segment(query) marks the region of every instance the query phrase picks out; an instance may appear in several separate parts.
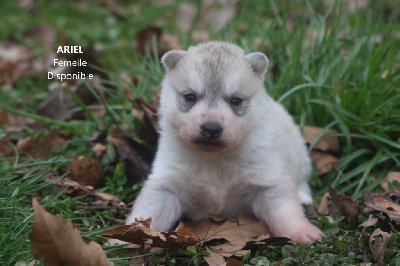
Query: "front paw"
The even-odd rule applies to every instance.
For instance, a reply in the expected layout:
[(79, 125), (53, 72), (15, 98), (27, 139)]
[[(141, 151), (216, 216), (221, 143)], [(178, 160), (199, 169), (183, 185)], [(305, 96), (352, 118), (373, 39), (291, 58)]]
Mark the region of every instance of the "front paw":
[(321, 240), (325, 235), (318, 228), (311, 224), (308, 220), (304, 219), (302, 222), (296, 221), (298, 222), (285, 223), (285, 225), (281, 224), (278, 228), (278, 230), (273, 230), (273, 234), (277, 236), (281, 236), (286, 237), (291, 239), (294, 244), (309, 244), (315, 241)]

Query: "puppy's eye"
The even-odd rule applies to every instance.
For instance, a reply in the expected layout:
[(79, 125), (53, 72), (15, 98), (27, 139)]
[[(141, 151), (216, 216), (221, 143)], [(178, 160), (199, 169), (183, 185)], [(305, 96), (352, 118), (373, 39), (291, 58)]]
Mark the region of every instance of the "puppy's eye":
[(185, 93), (184, 98), (187, 102), (195, 102), (196, 100), (196, 96), (193, 94), (186, 94)]
[(236, 98), (232, 98), (230, 102), (232, 104), (230, 105), (238, 106), (242, 103), (242, 99), (235, 97)]

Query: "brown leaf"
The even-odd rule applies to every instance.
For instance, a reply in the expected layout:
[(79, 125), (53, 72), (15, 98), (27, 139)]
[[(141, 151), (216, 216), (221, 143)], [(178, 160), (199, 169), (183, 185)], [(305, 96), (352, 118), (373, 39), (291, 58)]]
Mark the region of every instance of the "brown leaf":
[(144, 115), (143, 116), (141, 126), (138, 134), (139, 134), (140, 139), (144, 140), (149, 146), (154, 147), (156, 146), (158, 138), (159, 127), (158, 126), (158, 119), (157, 110), (154, 109), (147, 104), (144, 98), (134, 98), (132, 104), (133, 102), (133, 110), (134, 110)]
[(324, 194), (321, 200), (321, 202), (317, 212), (318, 212), (318, 214), (325, 216), (331, 216), (334, 220), (342, 215), (340, 211), (336, 205), (333, 202), (329, 192), (328, 192)]
[(153, 39), (155, 36), (157, 43), (157, 51), (159, 58), (165, 53), (171, 50), (178, 49), (178, 50), (183, 48), (179, 43), (178, 37), (171, 35), (164, 35), (162, 32), (162, 28), (154, 26), (152, 26), (142, 30), (137, 34), (136, 39), (137, 45), (136, 50), (137, 48), (138, 53), (144, 55), (146, 50), (148, 50), (152, 53), (154, 53), (153, 48)]
[(118, 17), (123, 18), (125, 18), (127, 15), (127, 10), (117, 5), (114, 0), (97, 0), (98, 2), (106, 8), (113, 14)]
[(398, 181), (396, 182), (400, 183), (400, 172), (395, 172), (391, 171), (393, 172), (388, 172), (388, 173), (384, 179), (380, 182), (381, 187), (386, 191), (389, 191), (389, 184), (394, 181)]
[(231, 259), (227, 261), (226, 266), (242, 266), (243, 264), (237, 260), (235, 259)]
[(8, 123), (8, 113), (4, 110), (0, 109), (0, 125), (2, 125)]
[(107, 150), (106, 146), (100, 143), (95, 143), (92, 148), (92, 150), (96, 153), (96, 157), (98, 158), (102, 158), (106, 152)]
[(343, 215), (345, 216), (348, 223), (354, 225), (358, 225), (359, 223), (358, 215), (360, 210), (359, 202), (353, 200), (348, 196), (344, 194), (342, 194), (338, 195), (336, 190), (329, 187), (329, 190), (331, 198), (334, 203)]
[(314, 161), (314, 166), (313, 164), (314, 169), (318, 171), (320, 176), (329, 172), (337, 167), (337, 162), (338, 164), (339, 159), (332, 155), (328, 153), (321, 151), (312, 149), (310, 156)]
[(196, 5), (189, 3), (181, 3), (178, 9), (177, 18), (177, 25), (176, 25), (180, 30), (187, 31), (191, 29), (193, 23), (196, 16), (197, 10), (197, 9)]
[(23, 77), (29, 76), (32, 72), (32, 59), (34, 54), (32, 50), (26, 47), (20, 46), (12, 42), (4, 42), (0, 44), (0, 84), (2, 84), (9, 80), (12, 83)]
[(151, 248), (186, 248), (186, 247), (195, 245), (200, 241), (193, 235), (184, 234), (190, 232), (182, 229), (185, 233), (173, 232), (158, 232), (150, 229), (151, 218), (146, 220), (137, 220), (131, 225), (126, 225), (120, 226), (116, 228), (105, 231), (103, 235), (109, 237)]
[[(318, 149), (324, 151), (339, 151), (340, 149), (338, 137), (334, 136), (330, 136), (326, 134), (338, 133), (334, 130), (330, 129), (328, 129), (323, 136), (319, 138), (317, 142), (313, 148)], [(303, 125), (303, 136), (307, 143), (311, 144), (315, 140), (317, 136), (323, 129), (318, 127), (310, 126), (305, 125), (304, 127)]]
[(73, 226), (71, 221), (66, 221), (60, 216), (56, 217), (48, 212), (38, 203), (37, 199), (33, 198), (34, 218), (34, 223), (32, 232), (29, 235), (31, 242), (31, 247), (35, 258), (44, 257), (45, 263), (47, 265), (113, 265), (113, 263), (109, 261), (100, 245), (93, 241), (86, 243), (82, 238), (77, 230)]
[(400, 203), (399, 205), (400, 197), (400, 189), (395, 190), (391, 190), (383, 194), (379, 194), (371, 193), (370, 191), (366, 191), (363, 193), (364, 207), (363, 213), (368, 216), (370, 214), (374, 215), (382, 220), (387, 220), (397, 222), (395, 223), (400, 224)]
[(383, 231), (379, 228), (376, 228), (370, 237), (369, 242), (369, 247), (373, 254), (373, 258), (380, 264), (383, 264), (385, 250), (391, 238), (391, 234), (388, 233)]
[(86, 186), (91, 186), (95, 188), (101, 187), (103, 182), (103, 174), (102, 167), (99, 161), (89, 157), (80, 158), (76, 159), (68, 166), (67, 171), (68, 173), (66, 177), (77, 182), (81, 185)]
[(0, 139), (0, 157), (6, 157), (13, 156), (14, 154), (14, 150), (8, 143), (8, 142), (10, 138), (9, 136), (5, 136), (1, 141)]
[(204, 256), (204, 260), (208, 263), (208, 265), (222, 266), (225, 265), (225, 260), (223, 256), (217, 253), (213, 252), (214, 251), (207, 247), (206, 246), (206, 251), (210, 253), (210, 255), (208, 256)]
[(254, 219), (247, 215), (240, 215), (238, 223), (230, 218), (223, 218), (214, 215), (209, 218), (201, 220), (197, 222), (187, 224), (188, 227), (193, 228), (197, 235), (199, 239), (205, 242), (215, 239), (225, 239), (233, 243), (238, 243), (244, 247), (247, 241), (254, 240), (257, 236), (261, 235), (270, 234), (267, 225), (263, 222), (259, 220)]
[(47, 180), (58, 186), (65, 187), (71, 187), (71, 191), (67, 191), (67, 194), (76, 194), (80, 195), (85, 194), (90, 194), (105, 202), (109, 202), (114, 206), (118, 208), (121, 208), (121, 203), (123, 203), (121, 199), (118, 198), (118, 197), (108, 193), (97, 191), (92, 187), (90, 186), (86, 186), (82, 185), (75, 181), (71, 180), (67, 178), (61, 178), (56, 179), (51, 179)]
[(62, 148), (65, 144), (67, 140), (71, 138), (70, 135), (62, 134), (52, 129), (48, 134), (41, 139), (40, 140), (36, 137), (30, 137), (20, 140), (17, 144), (17, 149), (19, 153), (28, 156), (32, 158), (41, 158), (41, 159), (45, 158), (52, 148)]
[(50, 26), (49, 24), (43, 23), (41, 24), (33, 27), (28, 29), (29, 30), (24, 31), (23, 35), (25, 39), (34, 38), (39, 40), (42, 46), (46, 47), (50, 47), (53, 46), (56, 40), (56, 33), (55, 29)]

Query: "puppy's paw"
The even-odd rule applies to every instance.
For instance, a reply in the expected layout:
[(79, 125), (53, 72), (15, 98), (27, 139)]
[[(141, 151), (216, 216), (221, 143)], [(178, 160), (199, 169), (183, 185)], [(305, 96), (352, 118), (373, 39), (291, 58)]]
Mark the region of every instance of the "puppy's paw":
[(294, 223), (287, 223), (285, 226), (281, 225), (278, 231), (273, 235), (279, 236), (283, 236), (291, 239), (293, 243), (298, 244), (309, 244), (315, 241), (321, 240), (325, 236), (318, 228), (311, 224), (308, 220), (304, 219), (303, 221)]
[(325, 235), (316, 227), (310, 223), (306, 223), (308, 224), (304, 225), (300, 228), (294, 232), (291, 233), (291, 236), (287, 236), (296, 244), (309, 244), (315, 241), (321, 240)]

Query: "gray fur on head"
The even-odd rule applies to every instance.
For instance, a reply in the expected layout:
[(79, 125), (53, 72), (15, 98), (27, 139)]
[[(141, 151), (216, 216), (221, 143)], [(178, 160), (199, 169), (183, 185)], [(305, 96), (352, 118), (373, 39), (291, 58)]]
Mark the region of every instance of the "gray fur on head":
[(256, 75), (262, 79), (263, 79), (265, 74), (266, 74), (269, 64), (269, 60), (268, 59), (264, 54), (259, 52), (254, 52), (256, 53), (251, 53), (245, 56), (246, 59), (249, 63)]
[(172, 70), (178, 63), (181, 58), (187, 53), (186, 51), (178, 50), (172, 50), (163, 55), (163, 56), (161, 59), (161, 63), (165, 66), (167, 70)]

